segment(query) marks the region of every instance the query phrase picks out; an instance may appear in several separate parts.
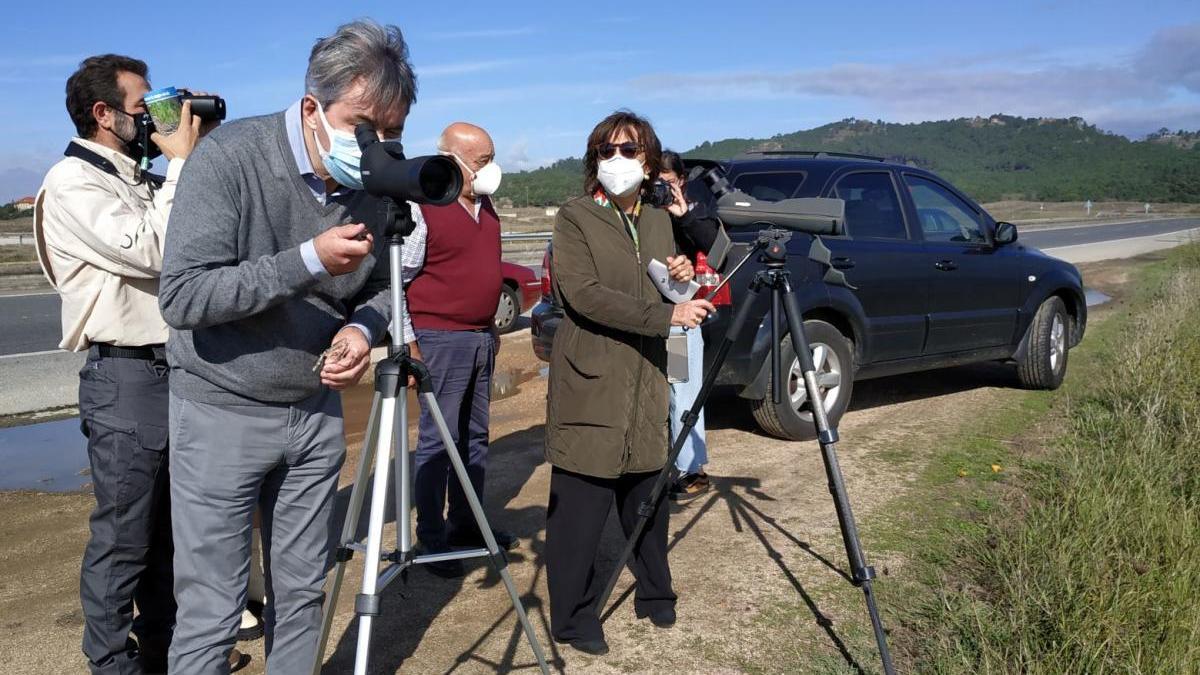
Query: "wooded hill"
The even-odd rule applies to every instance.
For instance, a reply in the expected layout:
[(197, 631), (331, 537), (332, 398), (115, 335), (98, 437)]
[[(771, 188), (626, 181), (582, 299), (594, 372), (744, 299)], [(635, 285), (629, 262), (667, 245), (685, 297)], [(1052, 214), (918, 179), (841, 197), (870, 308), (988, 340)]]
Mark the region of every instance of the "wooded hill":
[[(704, 143), (683, 153), (685, 157), (727, 159), (749, 150), (821, 150), (868, 154), (933, 170), (981, 202), (1009, 199), (1041, 201), (1115, 200), (1161, 202), (1200, 202), (1200, 132), (1161, 130), (1138, 142), (1100, 130), (1081, 119), (1026, 118), (997, 115), (987, 118), (972, 118), (905, 124), (849, 119), (807, 130), (762, 139), (736, 138)], [(559, 204), (581, 192), (582, 161), (570, 157), (538, 170), (507, 174), (498, 196), (510, 198), (515, 206)]]

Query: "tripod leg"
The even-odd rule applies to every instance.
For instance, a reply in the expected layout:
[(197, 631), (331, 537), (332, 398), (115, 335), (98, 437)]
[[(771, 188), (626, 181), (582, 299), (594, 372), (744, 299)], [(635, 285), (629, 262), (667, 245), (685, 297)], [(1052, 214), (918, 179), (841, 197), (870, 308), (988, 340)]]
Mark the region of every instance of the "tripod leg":
[(377, 591), (381, 558), (381, 542), (391, 457), (397, 431), (395, 424), (398, 399), (390, 394), (381, 398), (379, 429), (374, 455), (374, 472), (366, 551), (364, 555), (364, 567), (361, 593), (356, 597), (355, 609), (359, 619), (359, 630), (354, 671), (355, 675), (366, 675), (369, 655), (369, 649), (373, 617), (379, 614), (379, 598)]
[(347, 564), (351, 556), (350, 545), (356, 542), (356, 534), (365, 493), (366, 481), (370, 470), (377, 441), (378, 422), (380, 407), (380, 397), (377, 393), (373, 400), (365, 437), (360, 452), (359, 464), (354, 481), (340, 539), (340, 546), (335, 552), (335, 563), (330, 590), (326, 596), (323, 612), (323, 618), (317, 653), (313, 668), (313, 675), (319, 675), (322, 667), (326, 648)]
[[(820, 393), (809, 344), (804, 331), (799, 303), (784, 278), (784, 289), (773, 286), (773, 295), (783, 294), (783, 306), (794, 349), (800, 361), (807, 395), (817, 432), (830, 492), (833, 498), (845, 549), (849, 560), (853, 582), (863, 589), (877, 644), (886, 674), (890, 675), (894, 672), (883, 626), (878, 612), (872, 587), (875, 571), (866, 564), (855, 522), (836, 453), (837, 431), (830, 426)], [(778, 383), (777, 391), (784, 383)]]
[(598, 614), (602, 614), (624, 568), (638, 543), (647, 523), (661, 502), (665, 487), (674, 471), (676, 459), (684, 443), (699, 419), (699, 415), (709, 396), (730, 349), (738, 337), (751, 312), (758, 294), (759, 283), (756, 279), (734, 317), (704, 378), (703, 383), (692, 406), (681, 418), (683, 424), (669, 450), (666, 461), (658, 476), (647, 500), (639, 505), (637, 522), (597, 603)]
[(412, 491), (411, 462), (409, 455), (408, 432), (408, 396), (407, 377), (400, 379), (400, 387), (398, 395), (398, 426), (397, 430), (398, 442), (394, 444), (395, 500), (397, 551), (401, 560), (407, 560), (413, 548), (411, 533), (411, 522), (409, 516), (411, 512), (411, 495)]
[(541, 670), (545, 675), (549, 675), (549, 669), (543, 652), (507, 567), (507, 558), (499, 548), (471, 482), (433, 393), (424, 391), (423, 396), (426, 408), (434, 420), (446, 451), (481, 534), (485, 542), (488, 553), (508, 592), (512, 603)]

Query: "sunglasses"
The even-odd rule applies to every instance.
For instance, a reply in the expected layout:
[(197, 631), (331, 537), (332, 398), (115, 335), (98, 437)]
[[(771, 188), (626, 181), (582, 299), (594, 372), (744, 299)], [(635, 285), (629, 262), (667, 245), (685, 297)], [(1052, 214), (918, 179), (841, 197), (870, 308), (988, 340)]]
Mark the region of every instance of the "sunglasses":
[(641, 149), (641, 144), (634, 142), (626, 142), (619, 144), (614, 144), (606, 142), (601, 144), (597, 147), (600, 158), (605, 160), (610, 159), (619, 151), (624, 158), (631, 159), (636, 158), (638, 153)]

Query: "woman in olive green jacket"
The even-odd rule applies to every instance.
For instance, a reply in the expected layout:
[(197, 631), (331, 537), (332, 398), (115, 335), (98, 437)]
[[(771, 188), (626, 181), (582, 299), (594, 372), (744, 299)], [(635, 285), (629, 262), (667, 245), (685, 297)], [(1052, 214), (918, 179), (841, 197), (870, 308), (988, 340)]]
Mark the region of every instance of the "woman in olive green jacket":
[[(686, 282), (694, 274), (686, 256), (678, 256), (668, 213), (641, 203), (641, 191), (657, 178), (661, 146), (648, 122), (629, 112), (617, 112), (602, 121), (590, 135), (585, 156), (585, 196), (571, 200), (558, 212), (553, 238), (552, 281), (565, 315), (555, 337), (550, 366), (546, 438), (546, 459), (553, 465), (548, 513), (546, 554), (553, 638), (590, 654), (608, 652), (595, 605), (602, 581), (594, 569), (595, 556), (610, 504), (615, 500), (623, 529), (629, 534), (637, 521), (637, 506), (648, 498), (656, 475), (666, 462), (668, 439), (668, 393), (665, 340), (672, 325), (695, 327), (713, 307), (702, 299), (671, 306), (657, 290), (646, 271), (652, 258), (666, 263), (673, 277)], [(675, 624), (675, 595), (672, 590), (666, 550), (668, 508), (658, 508), (634, 551), (633, 568), (638, 581), (634, 608), (639, 618), (648, 617), (658, 627)]]

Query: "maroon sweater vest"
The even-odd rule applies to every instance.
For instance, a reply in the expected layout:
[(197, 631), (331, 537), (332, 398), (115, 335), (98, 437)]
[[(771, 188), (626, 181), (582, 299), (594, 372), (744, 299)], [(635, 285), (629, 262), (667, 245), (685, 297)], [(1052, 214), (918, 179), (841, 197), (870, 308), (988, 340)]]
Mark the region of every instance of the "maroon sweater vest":
[(459, 201), (443, 206), (421, 205), (421, 211), (427, 226), (426, 256), (423, 268), (410, 284), (407, 291), (408, 311), (414, 328), (430, 330), (478, 330), (493, 325), (502, 285), (500, 228), (499, 219), (489, 199), (484, 198), (477, 223)]

